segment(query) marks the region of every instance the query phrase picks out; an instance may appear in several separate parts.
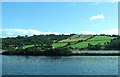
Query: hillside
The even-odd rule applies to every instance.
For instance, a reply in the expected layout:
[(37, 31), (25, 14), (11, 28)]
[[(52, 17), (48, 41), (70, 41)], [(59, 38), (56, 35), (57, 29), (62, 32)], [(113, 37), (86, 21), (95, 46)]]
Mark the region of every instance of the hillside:
[(77, 43), (78, 42), (84, 41), (93, 37), (93, 35), (74, 35), (66, 39), (58, 41), (59, 42), (55, 43), (52, 44), (53, 48), (61, 47), (65, 46), (69, 46), (69, 44), (72, 44), (73, 45)]
[(64, 40), (62, 40), (56, 43), (53, 43), (52, 45), (54, 48), (61, 47), (65, 46), (75, 48), (80, 48), (78, 49), (83, 48), (89, 47), (88, 46), (88, 44), (94, 45), (98, 45), (99, 44), (103, 46), (107, 45), (107, 43), (108, 43), (113, 39), (117, 37), (110, 36), (96, 35), (98, 36), (88, 35), (74, 35)]
[(99, 44), (103, 45), (107, 45), (108, 41), (109, 42), (114, 38), (116, 37), (104, 36), (96, 36), (92, 38), (82, 42), (72, 45), (70, 45), (70, 47), (75, 48), (84, 48), (88, 47), (88, 44), (96, 45)]
[[(77, 35), (73, 34), (69, 35), (57, 35), (51, 34), (53, 35), (41, 35), (25, 36), (21, 36), (13, 37), (3, 38), (2, 41), (2, 49), (9, 50), (20, 49), (35, 48), (36, 50), (36, 47), (39, 51), (39, 49), (43, 50), (42, 49), (54, 48), (65, 47), (69, 47), (75, 49), (73, 48), (82, 49), (87, 49), (89, 45), (93, 48), (97, 48), (93, 46), (104, 47), (105, 49), (105, 45), (106, 46), (110, 43), (112, 39), (116, 38), (118, 36), (102, 35)], [(109, 45), (108, 50), (109, 48), (112, 45)]]
[(88, 39), (92, 37), (92, 35), (74, 35), (64, 40), (58, 41), (61, 42), (68, 42), (66, 43), (71, 42), (77, 42), (81, 40), (83, 41)]
[[(70, 43), (68, 42), (68, 43), (65, 43), (63, 42), (61, 43), (61, 42), (58, 42), (58, 43), (53, 43), (53, 44), (50, 44), (50, 45), (44, 44), (44, 45), (24, 45), (24, 46), (22, 46), (23, 48), (20, 48), (19, 47), (17, 49), (15, 48), (15, 49), (11, 49), (9, 50), (9, 47), (8, 50), (6, 50), (5, 52), (2, 52), (2, 55), (31, 55), (32, 56), (33, 55), (33, 56), (38, 56), (39, 55), (41, 56), (41, 55), (44, 55), (44, 56), (74, 56), (74, 55), (82, 55), (82, 56), (85, 56), (86, 55), (86, 56), (96, 56), (97, 55), (97, 56), (106, 56), (106, 55), (109, 55), (109, 56), (111, 55), (111, 56), (117, 56), (120, 55), (120, 53), (117, 52), (111, 52), (111, 51), (108, 52), (101, 52), (101, 51), (97, 52), (98, 51), (92, 52), (93, 50), (120, 50), (119, 46), (120, 47), (120, 37), (119, 36), (118, 37), (113, 37), (113, 36), (100, 36), (100, 35), (95, 35), (95, 36), (86, 40), (75, 43)], [(78, 51), (76, 52), (76, 50), (74, 51), (73, 46), (76, 46), (74, 47), (75, 49), (77, 48)], [(92, 51), (86, 51), (86, 50), (92, 50)], [(81, 52), (81, 50), (85, 50), (85, 51), (83, 51)], [(84, 47), (81, 49), (82, 46)], [(81, 49), (80, 51), (78, 49)], [(54, 46), (56, 46), (55, 48)], [(103, 48), (103, 47), (105, 47)], [(13, 45), (12, 45), (13, 46)], [(51, 45), (52, 45), (52, 46)]]

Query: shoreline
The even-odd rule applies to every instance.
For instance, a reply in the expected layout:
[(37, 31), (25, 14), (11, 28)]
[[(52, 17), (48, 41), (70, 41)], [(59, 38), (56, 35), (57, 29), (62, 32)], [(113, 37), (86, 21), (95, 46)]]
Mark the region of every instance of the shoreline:
[(32, 55), (24, 54), (0, 54), (0, 55), (4, 55), (15, 56), (120, 56), (120, 53), (106, 53), (108, 54), (104, 53), (100, 54), (102, 53), (85, 53), (83, 54), (76, 54), (64, 55), (34, 55), (30, 54)]
[[(60, 49), (55, 50), (57, 49), (51, 49), (50, 51), (50, 49), (47, 51), (33, 51), (27, 50), (29, 51), (22, 50), (18, 52), (19, 51), (15, 51), (13, 52), (14, 51), (1, 52), (0, 55), (16, 55), (20, 56), (18, 55), (29, 56), (120, 56), (120, 54), (119, 50), (72, 50), (64, 48), (60, 48)], [(65, 50), (65, 52), (61, 52), (64, 51)]]

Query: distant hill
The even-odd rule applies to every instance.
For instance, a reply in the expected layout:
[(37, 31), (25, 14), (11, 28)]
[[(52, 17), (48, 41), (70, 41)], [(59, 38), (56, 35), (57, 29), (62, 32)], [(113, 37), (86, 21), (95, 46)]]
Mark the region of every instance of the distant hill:
[[(110, 43), (114, 38), (117, 38), (117, 35), (111, 35), (113, 36), (109, 35), (81, 35), (83, 34), (79, 35), (78, 34), (64, 35), (56, 35), (52, 34), (50, 35), (40, 35), (26, 36), (22, 36), (12, 37), (2, 38), (2, 49), (6, 49), (4, 50), (11, 49), (20, 49), (18, 48), (24, 49), (34, 47), (36, 47), (40, 49), (40, 47), (43, 48), (50, 47), (54, 48), (65, 47), (81, 49), (87, 48), (89, 44), (92, 48), (93, 45), (93, 47), (97, 45), (100, 46), (104, 47)], [(112, 45), (110, 44), (108, 48)]]

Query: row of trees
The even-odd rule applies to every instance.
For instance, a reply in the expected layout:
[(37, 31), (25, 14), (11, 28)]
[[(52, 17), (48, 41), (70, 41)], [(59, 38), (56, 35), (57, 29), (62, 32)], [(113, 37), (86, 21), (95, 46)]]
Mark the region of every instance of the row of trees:
[(46, 45), (50, 45), (54, 42), (57, 42), (61, 40), (69, 38), (69, 37), (73, 35), (57, 35), (51, 34), (49, 35), (37, 35), (29, 36), (25, 35), (27, 36), (21, 36), (13, 37), (9, 38), (11, 37), (5, 38), (3, 38), (2, 41), (2, 45), (3, 49), (7, 49), (11, 47), (18, 47), (26, 45), (36, 45), (37, 44), (42, 46), (43, 45), (48, 44)]
[(110, 41), (112, 42), (108, 43), (108, 46), (107, 44), (105, 48), (108, 49), (116, 50), (120, 50), (120, 36), (116, 38)]
[(52, 49), (54, 48), (40, 50), (39, 49), (29, 48), (23, 49), (13, 50), (9, 50), (5, 52), (1, 53), (4, 55), (44, 55), (55, 56), (59, 56), (57, 55), (62, 56), (60, 55), (68, 56), (72, 54), (72, 51), (68, 48), (64, 47), (66, 48), (58, 48)]

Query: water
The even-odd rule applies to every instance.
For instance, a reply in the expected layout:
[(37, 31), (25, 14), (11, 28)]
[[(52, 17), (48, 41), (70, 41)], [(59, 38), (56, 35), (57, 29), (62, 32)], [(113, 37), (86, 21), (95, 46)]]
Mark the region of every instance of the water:
[(118, 57), (116, 56), (55, 56), (51, 57), (41, 56), (5, 56), (1, 55), (3, 60), (2, 67), (3, 67), (2, 74), (5, 75), (117, 75), (118, 73)]

